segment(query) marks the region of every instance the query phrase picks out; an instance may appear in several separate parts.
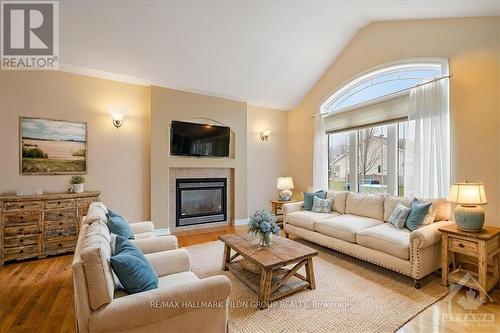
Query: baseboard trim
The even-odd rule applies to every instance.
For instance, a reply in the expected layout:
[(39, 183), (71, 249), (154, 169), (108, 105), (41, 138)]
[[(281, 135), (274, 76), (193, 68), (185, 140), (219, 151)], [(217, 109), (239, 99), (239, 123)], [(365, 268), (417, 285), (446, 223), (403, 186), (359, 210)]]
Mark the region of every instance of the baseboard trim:
[(157, 228), (159, 229), (155, 229), (155, 231), (154, 231), (157, 236), (161, 236), (168, 235), (172, 234), (170, 232), (170, 228)]
[(234, 225), (247, 225), (249, 221), (249, 218), (245, 218), (243, 219), (235, 219), (234, 221)]

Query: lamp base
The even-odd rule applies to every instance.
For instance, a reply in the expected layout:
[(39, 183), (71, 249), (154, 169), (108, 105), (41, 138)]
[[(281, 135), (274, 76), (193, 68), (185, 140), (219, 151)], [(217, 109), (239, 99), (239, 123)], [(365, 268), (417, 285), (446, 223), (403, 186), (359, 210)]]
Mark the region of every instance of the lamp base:
[(278, 192), (278, 199), (281, 201), (290, 201), (292, 197), (292, 191), (290, 190), (282, 190)]
[(485, 216), (484, 211), (481, 206), (469, 205), (458, 205), (455, 209), (455, 220), (458, 229), (468, 232), (481, 232), (484, 224)]

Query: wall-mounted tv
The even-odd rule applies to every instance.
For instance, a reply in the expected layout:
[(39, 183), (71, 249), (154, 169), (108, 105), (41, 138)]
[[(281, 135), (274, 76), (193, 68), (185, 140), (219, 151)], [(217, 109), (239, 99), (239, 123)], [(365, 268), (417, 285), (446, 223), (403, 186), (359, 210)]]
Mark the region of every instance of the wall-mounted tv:
[(176, 121), (172, 121), (171, 126), (170, 149), (171, 155), (209, 157), (228, 157), (230, 150), (230, 128), (222, 126)]

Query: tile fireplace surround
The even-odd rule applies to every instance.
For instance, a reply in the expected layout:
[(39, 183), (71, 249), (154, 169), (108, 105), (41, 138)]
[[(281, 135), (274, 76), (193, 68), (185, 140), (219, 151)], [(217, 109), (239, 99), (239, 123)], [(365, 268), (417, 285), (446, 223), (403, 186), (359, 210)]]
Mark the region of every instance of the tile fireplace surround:
[[(226, 225), (234, 223), (234, 168), (169, 168), (169, 204), (168, 202), (169, 211), (168, 215), (169, 221), (169, 227), (171, 231), (180, 230), (187, 230), (220, 225)], [(227, 217), (226, 221), (222, 222), (209, 223), (189, 226), (176, 227), (176, 180), (180, 178), (227, 178)]]

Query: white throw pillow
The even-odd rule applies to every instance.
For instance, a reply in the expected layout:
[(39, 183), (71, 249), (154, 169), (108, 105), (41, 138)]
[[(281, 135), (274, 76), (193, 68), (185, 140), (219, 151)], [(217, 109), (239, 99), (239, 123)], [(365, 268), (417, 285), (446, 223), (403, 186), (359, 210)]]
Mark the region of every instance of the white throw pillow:
[(322, 199), (315, 196), (314, 195), (314, 200), (312, 209), (311, 210), (312, 212), (321, 213), (329, 213), (331, 210), (333, 204), (333, 200), (331, 199)]
[(412, 209), (407, 207), (402, 204), (403, 203), (398, 203), (392, 214), (390, 216), (387, 222), (393, 225), (398, 229), (403, 229), (405, 225), (405, 222), (411, 210)]

